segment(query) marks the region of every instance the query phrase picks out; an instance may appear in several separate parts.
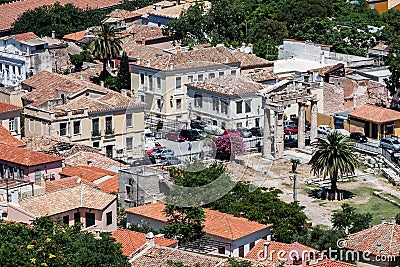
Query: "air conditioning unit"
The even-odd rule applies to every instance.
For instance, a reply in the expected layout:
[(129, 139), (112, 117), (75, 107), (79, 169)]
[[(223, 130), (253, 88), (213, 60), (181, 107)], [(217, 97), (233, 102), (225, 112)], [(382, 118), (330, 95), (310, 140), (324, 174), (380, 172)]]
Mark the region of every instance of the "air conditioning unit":
[(48, 174), (43, 174), (43, 178), (44, 180), (48, 180), (50, 177), (50, 175)]

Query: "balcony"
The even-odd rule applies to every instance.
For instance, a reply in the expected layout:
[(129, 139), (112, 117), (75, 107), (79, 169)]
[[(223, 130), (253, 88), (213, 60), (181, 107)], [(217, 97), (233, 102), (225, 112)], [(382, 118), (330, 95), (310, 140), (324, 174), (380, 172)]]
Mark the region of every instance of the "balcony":
[(106, 128), (105, 133), (105, 135), (113, 135), (114, 133), (114, 129), (110, 128)]
[(97, 137), (101, 136), (101, 131), (99, 130), (93, 130), (92, 133), (92, 137)]

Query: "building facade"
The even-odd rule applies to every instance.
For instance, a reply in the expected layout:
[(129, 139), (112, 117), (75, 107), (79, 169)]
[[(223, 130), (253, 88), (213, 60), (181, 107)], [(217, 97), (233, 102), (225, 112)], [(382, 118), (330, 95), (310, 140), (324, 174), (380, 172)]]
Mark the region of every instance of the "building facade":
[(0, 102), (0, 125), (1, 125), (11, 133), (11, 135), (16, 136), (14, 137), (20, 138), (21, 136), (20, 121), (21, 108), (17, 106), (9, 104), (2, 102)]

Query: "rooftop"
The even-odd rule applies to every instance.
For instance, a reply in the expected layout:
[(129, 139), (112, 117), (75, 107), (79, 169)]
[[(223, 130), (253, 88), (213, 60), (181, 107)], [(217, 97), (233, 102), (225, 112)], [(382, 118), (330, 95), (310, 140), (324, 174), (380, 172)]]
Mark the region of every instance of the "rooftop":
[[(116, 242), (122, 244), (122, 251), (123, 255), (128, 257), (141, 248), (146, 244), (146, 234), (130, 230), (118, 228), (112, 235)], [(177, 244), (179, 240), (174, 240), (155, 236), (154, 241), (156, 245), (167, 247)]]
[[(272, 226), (271, 224), (265, 225), (257, 223), (241, 217), (234, 217), (233, 215), (206, 208), (204, 208), (205, 213), (204, 230), (206, 234), (225, 238), (231, 240), (236, 240), (258, 231), (266, 229)], [(128, 212), (136, 214), (166, 223), (168, 221), (164, 212), (165, 204), (163, 201), (150, 204), (126, 209), (126, 212)]]
[(80, 8), (85, 9), (87, 8), (92, 9), (100, 9), (116, 5), (120, 3), (120, 0), (58, 0), (26, 0), (22, 1), (18, 1), (6, 4), (0, 5), (0, 14), (2, 14), (0, 17), (0, 31), (8, 30), (12, 28), (12, 24), (14, 23), (16, 19), (26, 11), (34, 9), (41, 6), (54, 4), (54, 3), (58, 2), (63, 5), (70, 3)]
[(356, 267), (357, 265), (352, 264), (345, 262), (335, 260), (331, 259), (324, 259), (310, 265), (308, 266), (317, 267)]
[(107, 15), (109, 16), (107, 17), (113, 18), (117, 18), (126, 19), (130, 18), (139, 17), (142, 15), (140, 14), (135, 11), (131, 11), (120, 9), (116, 9)]
[(122, 164), (118, 162), (99, 153), (90, 152), (84, 151), (80, 151), (64, 159), (64, 162), (66, 166), (78, 166), (87, 165), (89, 161), (91, 166), (94, 166), (100, 168), (109, 169), (113, 167), (118, 167), (122, 165), (123, 166)]
[(329, 66), (329, 64), (322, 64), (319, 62), (314, 61), (310, 60), (306, 60), (297, 58), (292, 58), (290, 59), (283, 59), (274, 61), (274, 73), (277, 74), (281, 74), (298, 71), (299, 72), (306, 73), (308, 70), (313, 69), (318, 69), (327, 66)]
[(61, 165), (62, 158), (55, 156), (39, 152), (35, 152), (30, 150), (19, 147), (12, 146), (3, 144), (0, 144), (0, 160), (6, 161), (24, 166), (34, 166), (54, 162), (60, 162)]
[(8, 204), (16, 208), (24, 211), (36, 217), (50, 216), (82, 207), (90, 209), (102, 210), (115, 200), (117, 196), (106, 193), (91, 187), (85, 184), (83, 184), (76, 186), (50, 192), (43, 195), (27, 198), (20, 201), (18, 205), (12, 203)]
[(0, 144), (4, 145), (20, 147), (25, 146), (25, 143), (22, 141), (11, 135), (11, 133), (5, 128), (1, 125), (0, 126)]
[(275, 80), (277, 79), (277, 76), (271, 71), (267, 71), (263, 70), (265, 71), (254, 72), (256, 73), (251, 73), (247, 75), (246, 76), (252, 80), (254, 82), (261, 82), (261, 83), (266, 81)]
[(33, 39), (38, 39), (39, 37), (35, 34), (32, 32), (27, 32), (25, 33), (24, 33), (12, 35), (13, 38), (18, 41), (25, 41)]
[(374, 105), (368, 104), (366, 104), (356, 109), (348, 115), (352, 116), (350, 117), (355, 117), (361, 119), (374, 122), (377, 123), (382, 123), (400, 120), (400, 112), (386, 108), (381, 107)]
[[(185, 11), (190, 7), (196, 4), (197, 3), (193, 3), (190, 2), (186, 3), (169, 7), (163, 8), (159, 10), (154, 10), (154, 9), (151, 11), (147, 13), (150, 14), (162, 17), (176, 19), (180, 17), (181, 13)], [(211, 3), (208, 1), (202, 1), (206, 10), (211, 8)]]
[(106, 180), (98, 184), (100, 186), (100, 190), (101, 190), (108, 193), (118, 193), (118, 174), (117, 174), (113, 176), (113, 177)]
[(16, 110), (19, 110), (23, 108), (14, 105), (2, 102), (0, 102), (0, 113)]
[(63, 36), (63, 39), (75, 41), (78, 41), (84, 38), (87, 32), (88, 31), (84, 30), (82, 31), (81, 31), (73, 33), (68, 34)]
[(112, 176), (117, 175), (117, 173), (104, 169), (92, 166), (71, 166), (69, 167), (65, 167), (60, 174), (60, 175), (65, 176), (75, 176), (80, 177), (85, 180), (92, 182), (98, 179), (102, 178), (106, 176)]
[(154, 8), (157, 4), (158, 5), (163, 9), (164, 8), (171, 7), (175, 5), (176, 1), (162, 1), (155, 3), (146, 7), (136, 10), (134, 11), (139, 14), (143, 17), (147, 18), (148, 17), (148, 13), (149, 13), (156, 9)]
[(223, 95), (232, 96), (238, 96), (256, 93), (260, 90), (264, 89), (264, 86), (258, 83), (254, 82), (246, 76), (226, 75), (225, 76), (216, 78), (199, 81), (188, 84), (188, 86), (198, 89)]
[(240, 50), (236, 50), (232, 52), (233, 56), (242, 64), (240, 65), (241, 69), (243, 69), (260, 68), (271, 67), (275, 66), (273, 61), (269, 61), (265, 59), (259, 57), (251, 53), (247, 53), (239, 51)]
[(46, 181), (45, 186), (45, 192), (47, 193), (60, 190), (63, 189), (77, 186), (80, 184), (84, 184), (94, 188), (98, 188), (100, 186), (77, 176), (71, 176), (73, 177), (69, 177), (57, 180), (52, 180)]
[(380, 224), (356, 233), (349, 235), (346, 239), (346, 248), (349, 249), (359, 251), (367, 251), (375, 255), (387, 255), (400, 256), (400, 225), (392, 222), (392, 223), (385, 222)]
[(146, 40), (150, 40), (157, 39), (165, 37), (164, 36), (162, 32), (162, 28), (156, 26), (144, 25), (133, 24), (133, 25), (129, 27), (127, 31), (130, 33), (133, 38), (133, 40), (137, 42), (141, 42), (143, 36)]

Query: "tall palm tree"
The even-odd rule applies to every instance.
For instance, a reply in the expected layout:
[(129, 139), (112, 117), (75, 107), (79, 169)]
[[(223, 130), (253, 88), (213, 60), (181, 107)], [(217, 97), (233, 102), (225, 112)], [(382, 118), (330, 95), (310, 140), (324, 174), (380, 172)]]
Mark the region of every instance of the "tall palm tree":
[(103, 69), (99, 79), (104, 80), (109, 74), (106, 68), (108, 60), (114, 58), (118, 57), (122, 48), (121, 45), (121, 40), (115, 36), (117, 32), (113, 27), (106, 23), (101, 25), (101, 27), (97, 33), (97, 38), (92, 43), (91, 47), (92, 55), (97, 59), (103, 62)]
[(331, 193), (333, 193), (333, 199), (335, 199), (335, 194), (337, 191), (337, 181), (339, 176), (354, 174), (358, 161), (354, 154), (354, 148), (353, 141), (339, 132), (335, 131), (327, 135), (326, 139), (320, 138), (314, 143), (316, 150), (313, 154), (309, 163), (311, 166), (311, 171), (316, 175), (322, 175), (324, 178), (329, 176), (331, 181)]

